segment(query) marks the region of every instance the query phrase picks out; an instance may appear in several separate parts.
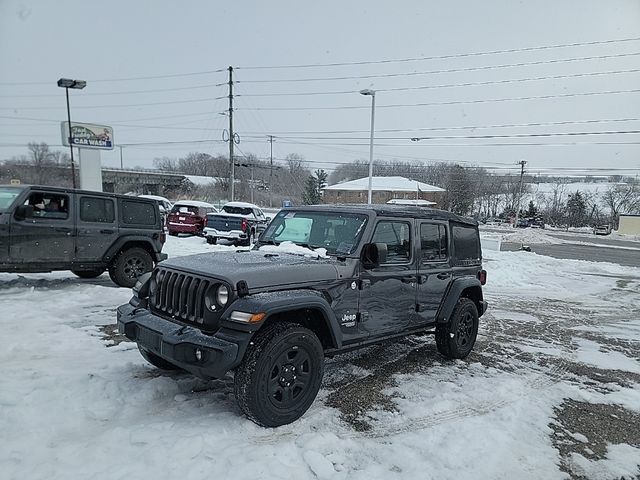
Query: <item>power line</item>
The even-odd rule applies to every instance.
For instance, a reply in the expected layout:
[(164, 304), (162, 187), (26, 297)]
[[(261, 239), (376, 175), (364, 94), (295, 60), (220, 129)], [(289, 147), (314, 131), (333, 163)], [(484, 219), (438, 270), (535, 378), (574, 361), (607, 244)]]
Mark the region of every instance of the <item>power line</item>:
[[(135, 90), (113, 92), (83, 93), (82, 97), (91, 96), (105, 96), (118, 95), (137, 94), (158, 93), (174, 91), (190, 90), (208, 88), (213, 88), (217, 87), (217, 84), (205, 84), (207, 85), (185, 86), (161, 89)], [(32, 95), (1, 95), (0, 98), (35, 98), (52, 97), (59, 98), (60, 94), (34, 94)]]
[[(219, 73), (226, 71), (226, 67), (225, 69), (209, 70), (204, 71), (159, 75), (126, 77), (118, 78), (96, 79), (89, 79), (86, 81), (92, 83), (107, 82), (133, 81), (142, 80), (160, 79), (171, 78), (178, 78), (192, 76), (205, 75)], [(48, 81), (31, 82), (17, 81), (15, 82), (0, 82), (0, 85), (7, 86), (39, 85), (52, 85), (52, 82)]]
[[(629, 69), (627, 70), (620, 70), (600, 72), (594, 72), (575, 74), (545, 76), (515, 79), (507, 79), (477, 82), (455, 83), (410, 87), (380, 88), (375, 91), (382, 92), (405, 91), (458, 87), (479, 86), (502, 84), (527, 82), (532, 81), (551, 80), (609, 75), (614, 75), (640, 72), (640, 69)], [(343, 90), (345, 91), (313, 92), (298, 92), (276, 93), (238, 94), (237, 97), (276, 97), (299, 96), (333, 95), (352, 94), (359, 93), (359, 90)]]
[[(616, 90), (600, 92), (590, 92), (533, 96), (490, 99), (482, 99), (472, 100), (418, 103), (404, 104), (396, 104), (380, 105), (375, 108), (389, 108), (410, 107), (433, 106), (450, 105), (469, 104), (532, 100), (575, 97), (630, 93), (639, 93), (640, 89), (629, 89), (627, 90)], [(260, 107), (251, 110), (262, 111), (297, 111), (320, 110), (345, 110), (368, 109), (371, 107), (365, 106), (324, 106), (320, 107)]]
[[(196, 99), (175, 101), (158, 102), (135, 104), (122, 104), (116, 105), (112, 104), (102, 105), (80, 106), (73, 106), (74, 110), (79, 109), (115, 108), (125, 108), (146, 106), (167, 105), (177, 104), (196, 103), (209, 102), (216, 99), (210, 98), (200, 98)], [(0, 110), (60, 110), (60, 107), (0, 107)]]
[(640, 55), (640, 52), (593, 56), (577, 57), (562, 59), (543, 60), (528, 62), (511, 63), (496, 65), (433, 70), (420, 72), (414, 72), (383, 74), (360, 75), (352, 76), (328, 77), (304, 78), (268, 79), (256, 80), (248, 80), (238, 81), (238, 83), (289, 83), (319, 81), (331, 81), (361, 79), (402, 77), (427, 75), (434, 74), (487, 70), (517, 67), (552, 64), (591, 60), (599, 60), (613, 58), (618, 58), (636, 56)]
[(497, 50), (465, 53), (451, 54), (433, 56), (404, 58), (398, 59), (389, 59), (372, 61), (339, 62), (319, 64), (278, 65), (272, 66), (256, 66), (234, 67), (238, 69), (278, 69), (301, 68), (328, 67), (395, 63), (419, 61), (458, 58), (489, 55), (553, 49), (582, 46), (587, 46), (638, 41), (640, 37), (633, 38), (616, 39), (601, 41), (580, 42), (564, 44), (560, 44)]

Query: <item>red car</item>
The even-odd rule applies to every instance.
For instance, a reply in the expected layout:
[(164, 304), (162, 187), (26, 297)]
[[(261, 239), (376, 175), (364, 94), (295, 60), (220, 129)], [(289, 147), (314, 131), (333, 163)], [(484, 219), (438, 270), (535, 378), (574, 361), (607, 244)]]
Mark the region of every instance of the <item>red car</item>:
[(207, 220), (207, 214), (212, 213), (217, 213), (217, 209), (211, 204), (204, 202), (192, 200), (183, 200), (175, 203), (167, 218), (167, 226), (169, 234), (174, 236), (180, 233), (186, 233), (190, 234), (201, 235)]

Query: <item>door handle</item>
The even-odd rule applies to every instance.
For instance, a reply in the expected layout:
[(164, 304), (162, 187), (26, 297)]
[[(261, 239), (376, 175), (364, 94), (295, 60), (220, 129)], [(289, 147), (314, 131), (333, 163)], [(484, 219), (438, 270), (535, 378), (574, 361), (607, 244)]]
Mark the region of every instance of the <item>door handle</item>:
[(58, 227), (54, 229), (54, 231), (59, 232), (65, 233), (69, 233), (71, 232), (71, 228), (65, 227)]
[(103, 234), (113, 234), (114, 232), (113, 230), (107, 229), (104, 229), (100, 230), (100, 233)]
[(437, 278), (441, 280), (443, 280), (451, 277), (451, 275), (452, 274), (443, 272), (438, 274), (437, 273)]

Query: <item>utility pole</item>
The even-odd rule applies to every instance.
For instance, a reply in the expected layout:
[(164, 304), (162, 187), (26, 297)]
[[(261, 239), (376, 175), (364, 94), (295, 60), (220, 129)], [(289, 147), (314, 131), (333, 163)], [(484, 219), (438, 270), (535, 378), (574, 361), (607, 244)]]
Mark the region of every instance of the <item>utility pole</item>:
[(123, 169), (123, 148), (120, 144), (119, 148), (120, 150), (120, 168)]
[(270, 144), (270, 169), (269, 192), (269, 207), (272, 208), (273, 206), (273, 147), (274, 135), (268, 135), (269, 140)]
[(522, 160), (521, 161), (517, 163), (521, 166), (520, 180), (519, 187), (519, 192), (517, 201), (517, 205), (514, 226), (515, 229), (517, 226), (519, 215), (520, 205), (522, 194), (523, 182), (524, 168), (527, 162), (528, 161)]
[(234, 176), (235, 178), (234, 148), (233, 115), (233, 66), (228, 66), (229, 76), (229, 80), (228, 84), (229, 86), (229, 149), (230, 171), (230, 201), (234, 201)]

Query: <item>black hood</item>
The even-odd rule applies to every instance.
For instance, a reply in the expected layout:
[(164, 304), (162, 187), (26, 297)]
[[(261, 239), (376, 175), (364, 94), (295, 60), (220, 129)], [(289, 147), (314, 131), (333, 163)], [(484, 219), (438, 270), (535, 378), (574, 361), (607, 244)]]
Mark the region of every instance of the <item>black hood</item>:
[(277, 287), (285, 285), (296, 285), (315, 284), (326, 281), (335, 281), (338, 276), (335, 260), (330, 258), (312, 258), (286, 253), (267, 253), (255, 250), (231, 253), (214, 252), (174, 258), (162, 262), (159, 266), (224, 280), (232, 285), (234, 289), (238, 281), (245, 280), (250, 290), (262, 289), (268, 287)]

